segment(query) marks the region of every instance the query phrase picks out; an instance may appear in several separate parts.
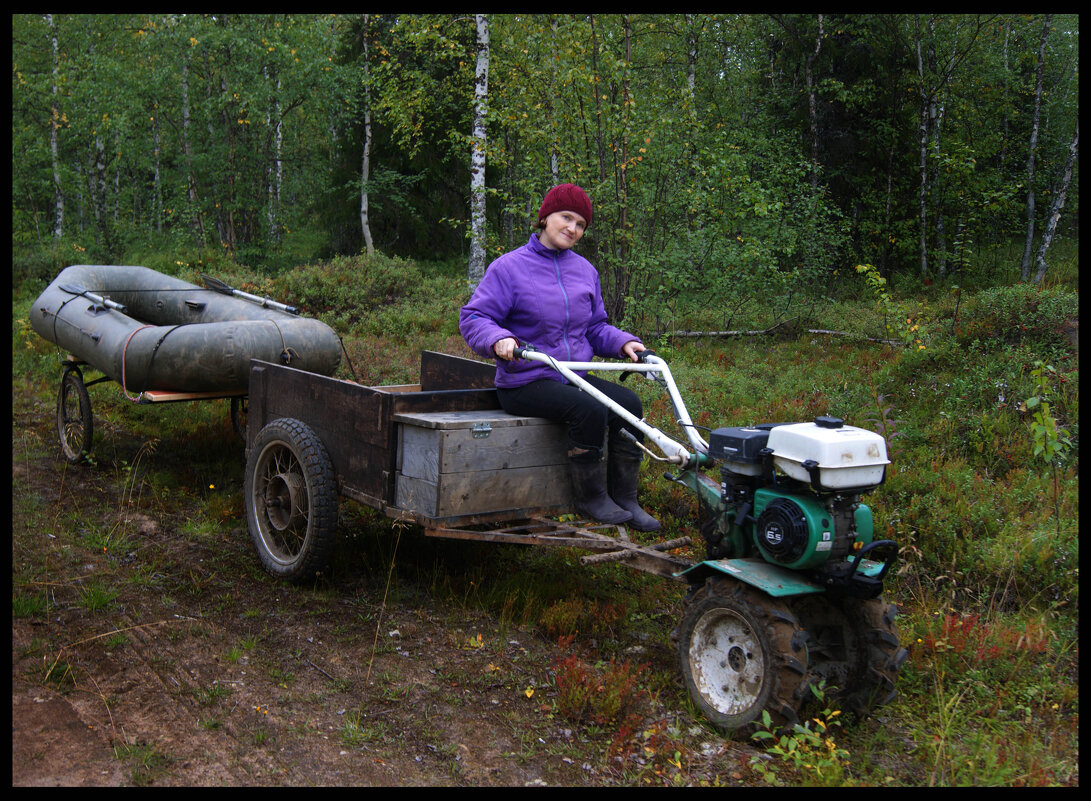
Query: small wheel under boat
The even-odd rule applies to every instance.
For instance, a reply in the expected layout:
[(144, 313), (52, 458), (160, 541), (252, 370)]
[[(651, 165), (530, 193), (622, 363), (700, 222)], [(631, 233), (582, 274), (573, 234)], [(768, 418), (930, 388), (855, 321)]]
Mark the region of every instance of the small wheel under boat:
[(248, 416), (248, 397), (232, 397), (230, 401), (230, 417), (233, 429), (237, 434), (245, 439)]
[(338, 510), (337, 482), (332, 463), (321, 440), (309, 426), (295, 419), (284, 418), (271, 421), (258, 433), (248, 456), (245, 471), (244, 499), (248, 528), (263, 567), (273, 576), (298, 583), (310, 581), (327, 566), (334, 548)]
[(56, 414), (58, 435), (62, 451), (67, 461), (73, 464), (82, 462), (89, 456), (93, 437), (93, 419), (90, 400), (81, 372), (77, 366), (69, 365), (63, 372), (59, 388)]

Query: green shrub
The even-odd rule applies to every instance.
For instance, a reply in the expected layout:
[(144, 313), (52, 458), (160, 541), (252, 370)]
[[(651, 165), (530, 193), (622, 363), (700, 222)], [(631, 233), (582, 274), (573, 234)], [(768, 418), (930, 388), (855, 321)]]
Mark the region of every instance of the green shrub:
[(1023, 283), (986, 290), (971, 298), (962, 314), (956, 328), (958, 340), (963, 343), (978, 341), (988, 348), (1000, 348), (1019, 343), (1025, 343), (1048, 347), (1062, 353), (1072, 352), (1073, 344), (1069, 337), (1071, 322), (1078, 320), (1078, 293), (1062, 288), (1046, 289)]
[(414, 262), (377, 254), (372, 256), (337, 257), (328, 262), (304, 266), (281, 274), (275, 282), (278, 292), (312, 313), (337, 322), (343, 327), (352, 327), (383, 308), (394, 305), (422, 282), (421, 271)]

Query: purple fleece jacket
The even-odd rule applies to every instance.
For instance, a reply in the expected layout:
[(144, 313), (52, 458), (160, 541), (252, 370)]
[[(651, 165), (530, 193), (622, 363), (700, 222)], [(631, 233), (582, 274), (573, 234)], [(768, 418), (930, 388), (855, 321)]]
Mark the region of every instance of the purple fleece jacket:
[[(571, 250), (555, 251), (544, 247), (533, 234), (527, 244), (500, 257), (490, 264), (482, 281), (460, 313), (460, 331), (473, 352), (488, 358), (495, 358), (492, 346), (501, 339), (512, 337), (560, 360), (573, 361), (590, 361), (593, 355), (620, 359), (622, 345), (638, 338), (609, 324), (603, 304), (599, 274), (591, 263)], [(502, 388), (518, 387), (542, 378), (565, 382), (564, 377), (546, 365), (532, 360), (505, 361), (497, 359), (496, 386)]]

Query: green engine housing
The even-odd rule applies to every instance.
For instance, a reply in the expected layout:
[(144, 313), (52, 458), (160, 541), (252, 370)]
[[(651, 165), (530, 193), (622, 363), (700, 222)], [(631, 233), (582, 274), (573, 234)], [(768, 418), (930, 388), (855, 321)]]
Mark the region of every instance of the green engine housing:
[(789, 493), (771, 488), (755, 489), (752, 516), (747, 520), (753, 544), (766, 561), (794, 570), (813, 570), (821, 567), (831, 560), (842, 560), (851, 553), (854, 542), (869, 543), (873, 540), (873, 515), (865, 504), (849, 503), (847, 499), (822, 498), (813, 494)]

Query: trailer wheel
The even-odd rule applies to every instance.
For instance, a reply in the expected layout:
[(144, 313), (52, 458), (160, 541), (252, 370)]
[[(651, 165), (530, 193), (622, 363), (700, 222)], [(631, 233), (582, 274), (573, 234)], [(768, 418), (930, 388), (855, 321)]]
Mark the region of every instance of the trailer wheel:
[(832, 699), (857, 716), (865, 716), (877, 707), (891, 702), (896, 696), (896, 682), (900, 668), (909, 654), (900, 643), (895, 622), (896, 607), (879, 598), (864, 600), (849, 597), (837, 598), (825, 595), (802, 596), (793, 600), (792, 607), (807, 632), (812, 680), (823, 679), (831, 690)]
[(258, 433), (250, 450), (245, 469), (244, 500), (249, 531), (263, 567), (273, 576), (295, 582), (310, 581), (327, 566), (332, 555), (335, 541), (338, 505), (336, 479), (331, 461), (320, 439), (311, 428), (297, 420), (285, 418), (271, 421)]
[(747, 585), (725, 578), (711, 578), (688, 602), (679, 631), (679, 653), (683, 677), (691, 698), (700, 710), (716, 727), (740, 739), (747, 737), (758, 727), (763, 709), (769, 712), (774, 730), (796, 724), (807, 681), (807, 653), (802, 629), (787, 605)]
[(63, 372), (58, 393), (57, 408), (57, 427), (60, 444), (63, 454), (68, 462), (74, 464), (84, 461), (90, 452), (93, 435), (93, 418), (89, 396), (80, 371), (76, 366), (67, 366)]
[(245, 440), (247, 434), (248, 406), (248, 397), (232, 397), (230, 401), (230, 418), (233, 431)]

